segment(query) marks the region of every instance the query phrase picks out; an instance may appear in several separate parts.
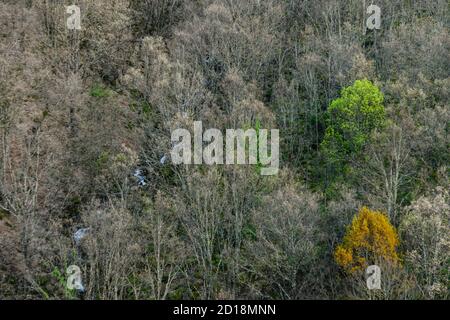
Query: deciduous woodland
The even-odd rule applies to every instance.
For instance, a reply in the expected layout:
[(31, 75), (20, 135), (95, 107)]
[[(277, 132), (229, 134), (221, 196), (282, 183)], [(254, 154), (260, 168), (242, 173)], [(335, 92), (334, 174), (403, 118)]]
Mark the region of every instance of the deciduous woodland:
[[(450, 151), (450, 64), (449, 9), (447, 0), (373, 0), (380, 7), (381, 27), (371, 30), (366, 27), (368, 0), (114, 0), (0, 0), (0, 299), (449, 299), (450, 225), (449, 177)], [(278, 175), (262, 176), (258, 165), (175, 165), (170, 160), (171, 132), (179, 128), (193, 128), (194, 121), (202, 121), (204, 128), (231, 129), (279, 129), (280, 167)], [(375, 265), (381, 269), (381, 289), (368, 289), (366, 268)], [(81, 30), (68, 29), (66, 6), (80, 7)], [(68, 266), (79, 266), (83, 290), (68, 287)]]

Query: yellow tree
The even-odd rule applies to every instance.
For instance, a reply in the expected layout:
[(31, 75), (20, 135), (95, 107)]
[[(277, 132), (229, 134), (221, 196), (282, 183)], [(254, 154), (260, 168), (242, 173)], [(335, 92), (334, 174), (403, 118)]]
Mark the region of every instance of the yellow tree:
[(379, 211), (373, 211), (366, 207), (362, 207), (352, 221), (347, 230), (342, 243), (338, 245), (334, 253), (335, 261), (348, 272), (354, 272), (362, 269), (370, 264), (385, 261), (396, 265), (400, 261), (396, 251), (399, 243), (398, 236), (396, 231), (385, 214)]

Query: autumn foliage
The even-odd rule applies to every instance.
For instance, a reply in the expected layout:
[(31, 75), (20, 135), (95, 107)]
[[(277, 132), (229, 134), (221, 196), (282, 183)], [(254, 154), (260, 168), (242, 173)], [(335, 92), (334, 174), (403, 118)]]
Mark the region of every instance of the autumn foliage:
[(359, 270), (372, 263), (376, 263), (381, 260), (397, 265), (399, 260), (396, 250), (399, 243), (398, 236), (396, 231), (385, 214), (379, 211), (373, 211), (366, 207), (362, 207), (352, 221), (347, 230), (342, 243), (336, 249), (334, 253), (335, 261), (347, 271), (352, 272)]

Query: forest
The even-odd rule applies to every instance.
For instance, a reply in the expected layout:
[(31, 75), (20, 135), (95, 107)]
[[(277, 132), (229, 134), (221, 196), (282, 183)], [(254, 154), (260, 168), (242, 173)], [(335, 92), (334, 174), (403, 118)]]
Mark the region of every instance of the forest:
[[(367, 300), (448, 300), (450, 296), (450, 104), (450, 65), (449, 2), (443, 0), (0, 0), (0, 300), (180, 300)], [(188, 164), (171, 162), (172, 131), (182, 128), (190, 131), (199, 120), (205, 129), (279, 130), (279, 169), (276, 174), (263, 175), (259, 156), (253, 164)], [(374, 19), (368, 7), (373, 5), (380, 9)]]

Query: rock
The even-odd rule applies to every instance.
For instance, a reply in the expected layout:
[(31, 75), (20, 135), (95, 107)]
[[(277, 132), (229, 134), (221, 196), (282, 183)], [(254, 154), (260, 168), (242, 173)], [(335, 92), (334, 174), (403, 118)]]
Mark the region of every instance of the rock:
[(76, 244), (76, 245), (80, 245), (79, 244), (83, 238), (85, 238), (88, 233), (89, 233), (90, 229), (91, 228), (80, 228), (82, 229), (78, 229), (74, 234), (73, 237)]
[(146, 181), (145, 180), (145, 176), (144, 178), (143, 171), (140, 169), (136, 169), (134, 173), (134, 178), (135, 176), (138, 180), (138, 184), (141, 186), (143, 186), (147, 185)]

